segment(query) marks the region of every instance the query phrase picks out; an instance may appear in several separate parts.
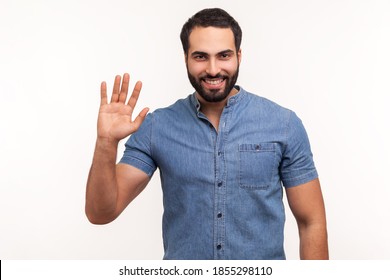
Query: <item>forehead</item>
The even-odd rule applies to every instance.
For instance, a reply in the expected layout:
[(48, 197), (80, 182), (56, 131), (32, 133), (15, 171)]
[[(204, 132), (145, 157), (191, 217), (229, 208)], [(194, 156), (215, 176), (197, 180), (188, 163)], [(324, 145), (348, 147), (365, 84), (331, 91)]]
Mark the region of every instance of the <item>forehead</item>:
[(189, 53), (196, 51), (202, 51), (208, 53), (217, 53), (223, 50), (230, 49), (235, 51), (235, 47), (234, 34), (230, 28), (203, 27), (195, 27), (190, 34), (189, 39)]

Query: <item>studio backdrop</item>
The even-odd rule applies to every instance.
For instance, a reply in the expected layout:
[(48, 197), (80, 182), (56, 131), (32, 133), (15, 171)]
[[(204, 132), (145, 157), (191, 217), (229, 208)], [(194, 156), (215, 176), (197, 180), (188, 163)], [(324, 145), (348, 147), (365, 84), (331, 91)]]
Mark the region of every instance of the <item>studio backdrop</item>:
[[(167, 105), (194, 92), (187, 78), (183, 52), (179, 38), (181, 27), (188, 18), (203, 8), (218, 7), (225, 9), (239, 22), (243, 31), (242, 60), (238, 82), (246, 90), (267, 98), (295, 111), (303, 121), (309, 136), (326, 203), (330, 255), (331, 259), (390, 259), (390, 253), (389, 127), (390, 63), (390, 2), (385, 0), (332, 0), (224, 1), (212, 0), (184, 1), (80, 0), (56, 1), (0, 0), (0, 259), (161, 259), (163, 255), (161, 221), (163, 209), (160, 181), (158, 171), (148, 186), (129, 206), (118, 219), (108, 225), (98, 226), (89, 223), (84, 213), (85, 187), (96, 140), (96, 122), (100, 99), (100, 81), (107, 81), (110, 92), (115, 74), (131, 73), (131, 86), (139, 79), (144, 84), (137, 110), (147, 106), (153, 110)], [(298, 234), (295, 220), (286, 204), (285, 248), (288, 259), (298, 259)], [(122, 155), (125, 144), (121, 141), (118, 156)]]

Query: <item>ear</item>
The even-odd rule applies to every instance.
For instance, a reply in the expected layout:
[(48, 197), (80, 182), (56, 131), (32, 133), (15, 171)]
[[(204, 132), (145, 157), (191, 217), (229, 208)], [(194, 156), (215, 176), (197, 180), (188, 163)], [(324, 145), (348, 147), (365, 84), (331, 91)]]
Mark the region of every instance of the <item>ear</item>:
[(237, 53), (238, 60), (238, 64), (240, 64), (241, 63), (242, 53), (240, 48)]

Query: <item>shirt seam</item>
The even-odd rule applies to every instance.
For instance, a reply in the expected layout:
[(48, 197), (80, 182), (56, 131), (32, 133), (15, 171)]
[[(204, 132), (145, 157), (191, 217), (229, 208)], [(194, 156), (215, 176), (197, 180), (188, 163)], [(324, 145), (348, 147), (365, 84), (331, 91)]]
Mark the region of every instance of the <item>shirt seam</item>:
[[(287, 178), (284, 178), (284, 182), (286, 187), (291, 187), (301, 184), (303, 184), (312, 180), (316, 178), (318, 178), (318, 174), (316, 170), (312, 170), (302, 175), (296, 177), (285, 179)], [(306, 182), (302, 182), (300, 181), (304, 181), (303, 180)], [(305, 180), (307, 179), (307, 181), (305, 181)]]
[[(138, 158), (131, 156), (123, 156), (122, 160), (119, 162), (126, 164), (131, 165), (139, 169), (140, 169), (149, 175), (149, 176), (154, 173), (151, 171), (155, 168), (148, 163)], [(139, 164), (147, 168), (149, 170), (145, 171), (145, 170), (140, 168), (140, 167), (133, 164), (134, 162), (141, 163)]]
[[(149, 134), (150, 148), (150, 156), (154, 161), (154, 156), (153, 149), (154, 151), (153, 147), (154, 149), (153, 134), (154, 123), (155, 117), (154, 119), (154, 114), (151, 114), (151, 125)], [(157, 167), (157, 164), (156, 165)]]

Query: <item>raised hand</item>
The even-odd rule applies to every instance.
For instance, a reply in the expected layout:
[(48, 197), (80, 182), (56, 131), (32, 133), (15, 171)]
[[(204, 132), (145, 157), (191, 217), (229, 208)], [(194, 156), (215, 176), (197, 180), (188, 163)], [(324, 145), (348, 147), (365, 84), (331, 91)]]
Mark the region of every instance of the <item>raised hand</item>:
[(142, 87), (142, 84), (139, 80), (134, 87), (133, 91), (127, 103), (126, 102), (128, 93), (130, 77), (126, 72), (123, 76), (122, 84), (121, 81), (121, 76), (118, 74), (115, 78), (113, 90), (110, 103), (108, 103), (106, 82), (101, 82), (101, 101), (98, 119), (98, 138), (117, 142), (138, 130), (138, 129), (145, 118), (149, 108), (144, 108), (133, 121), (132, 116), (135, 107)]

